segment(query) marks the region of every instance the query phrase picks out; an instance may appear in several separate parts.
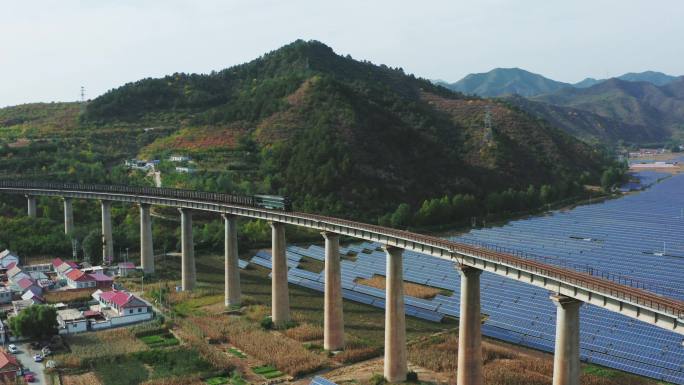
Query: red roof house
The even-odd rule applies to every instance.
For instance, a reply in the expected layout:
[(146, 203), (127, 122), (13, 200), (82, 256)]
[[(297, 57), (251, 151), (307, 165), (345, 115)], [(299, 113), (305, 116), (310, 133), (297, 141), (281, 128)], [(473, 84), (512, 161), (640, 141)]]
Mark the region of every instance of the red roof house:
[(13, 380), (17, 377), (17, 373), (20, 369), (20, 366), (16, 358), (12, 355), (3, 350), (0, 350), (0, 377), (6, 380)]
[(67, 273), (66, 272), (67, 283), (70, 287), (75, 288), (79, 288), (96, 287), (96, 281), (91, 275), (87, 274), (82, 271), (78, 269), (73, 269)]
[(37, 286), (34, 281), (29, 278), (22, 278), (17, 282), (17, 286), (18, 286), (23, 290), (25, 290), (31, 287), (32, 286)]
[(56, 270), (64, 261), (60, 258), (54, 258), (52, 262), (53, 269), (56, 271)]
[(111, 288), (111, 287), (113, 283), (113, 278), (99, 271), (94, 273), (90, 274), (89, 273), (90, 277), (94, 279), (96, 283), (96, 287), (101, 288)]

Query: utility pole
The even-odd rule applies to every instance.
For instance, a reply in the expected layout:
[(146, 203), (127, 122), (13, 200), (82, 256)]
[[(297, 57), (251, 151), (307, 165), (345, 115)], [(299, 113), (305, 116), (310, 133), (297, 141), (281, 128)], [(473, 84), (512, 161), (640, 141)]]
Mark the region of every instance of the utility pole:
[(84, 103), (85, 103), (85, 87), (83, 86), (81, 86), (80, 90), (81, 102)]

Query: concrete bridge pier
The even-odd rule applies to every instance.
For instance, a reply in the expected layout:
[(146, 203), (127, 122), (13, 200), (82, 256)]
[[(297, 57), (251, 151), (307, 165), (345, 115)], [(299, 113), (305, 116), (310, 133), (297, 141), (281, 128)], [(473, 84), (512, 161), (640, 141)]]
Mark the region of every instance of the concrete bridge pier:
[(285, 223), (271, 222), (272, 234), (272, 321), (276, 326), (280, 326), (290, 321), (289, 293), (287, 276), (288, 272), (286, 254)]
[(36, 196), (26, 195), (27, 201), (27, 213), (29, 217), (34, 218), (37, 216), (37, 209)]
[(225, 306), (238, 305), (241, 303), (241, 295), (240, 276), (238, 260), (237, 220), (237, 216), (226, 214), (222, 214), (225, 224)]
[(181, 247), (182, 259), (181, 261), (182, 291), (190, 291), (195, 288), (196, 280), (196, 271), (194, 251), (194, 246), (192, 228), (192, 213), (191, 209), (183, 208), (178, 209), (181, 214)]
[(482, 270), (467, 266), (461, 265), (459, 268), (461, 275), (461, 291), (460, 306), (458, 352), (457, 385), (483, 385), (484, 381), (483, 376), (483, 366), (481, 342), (481, 314), (480, 291), (480, 277)]
[(406, 380), (407, 372), (406, 329), (404, 299), (403, 264), (403, 249), (391, 246), (384, 246), (387, 256), (386, 277), (386, 301), (385, 324), (384, 369), (384, 376), (390, 383), (402, 382)]
[(153, 247), (152, 224), (150, 213), (150, 204), (141, 203), (139, 204), (140, 212), (140, 240), (141, 266), (145, 274), (151, 274), (155, 272)]
[(114, 256), (113, 237), (112, 233), (111, 212), (111, 201), (101, 200), (102, 222), (102, 236), (103, 258), (103, 262), (105, 263), (113, 261)]
[(72, 199), (68, 198), (63, 198), (64, 212), (64, 230), (66, 235), (72, 235), (74, 228), (74, 223), (73, 210)]
[(324, 310), (324, 349), (331, 351), (340, 350), (344, 348), (344, 332), (343, 309), (341, 277), (341, 265), (339, 247), (339, 234), (328, 232), (321, 233), (325, 240), (325, 265), (324, 269), (325, 273)]
[(580, 385), (580, 330), (579, 315), (582, 302), (578, 300), (558, 294), (550, 297), (557, 307), (556, 333), (554, 361), (553, 385)]

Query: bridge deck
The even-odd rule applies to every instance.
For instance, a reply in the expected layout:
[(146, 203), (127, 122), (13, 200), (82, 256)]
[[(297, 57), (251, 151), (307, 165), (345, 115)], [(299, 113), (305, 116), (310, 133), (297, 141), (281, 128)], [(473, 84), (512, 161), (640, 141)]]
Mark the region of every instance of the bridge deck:
[(616, 282), (565, 268), (559, 267), (507, 253), (451, 241), (437, 237), (336, 218), (306, 213), (272, 210), (253, 206), (248, 198), (222, 194), (160, 188), (142, 187), (0, 181), (0, 192), (16, 194), (54, 196), (84, 199), (93, 199), (161, 205), (224, 213), (285, 223), (323, 231), (328, 231), (416, 251), (478, 268), (537, 286), (593, 304), (679, 333), (684, 335), (684, 302), (662, 296), (637, 287), (629, 286), (630, 281)]

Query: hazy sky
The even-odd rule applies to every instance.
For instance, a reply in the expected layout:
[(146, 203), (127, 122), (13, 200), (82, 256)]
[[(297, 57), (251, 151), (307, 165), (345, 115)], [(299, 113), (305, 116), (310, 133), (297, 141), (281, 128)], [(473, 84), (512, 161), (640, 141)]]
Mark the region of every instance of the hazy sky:
[(497, 0), (393, 1), (259, 0), (232, 1), (226, 0), (0, 0), (0, 106), (39, 101), (70, 101), (78, 99), (81, 84), (90, 99), (110, 89), (144, 77), (156, 77), (175, 72), (206, 72), (244, 62), (299, 38), (319, 40), (331, 46), (336, 52), (393, 66), (426, 78), (455, 81), (472, 72), (485, 72), (496, 67), (520, 67), (561, 81), (576, 82), (588, 76), (600, 78), (647, 70), (657, 70), (676, 75), (684, 75), (684, 0)]

